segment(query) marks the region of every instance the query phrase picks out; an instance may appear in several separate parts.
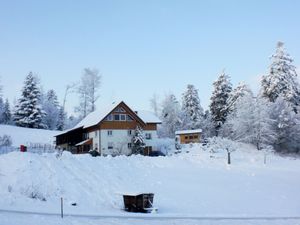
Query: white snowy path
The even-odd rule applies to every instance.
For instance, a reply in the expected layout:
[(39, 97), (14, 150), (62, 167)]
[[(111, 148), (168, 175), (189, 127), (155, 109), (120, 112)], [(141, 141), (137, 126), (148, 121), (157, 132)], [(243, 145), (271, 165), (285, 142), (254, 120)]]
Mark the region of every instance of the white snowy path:
[(96, 225), (102, 224), (111, 225), (126, 225), (128, 224), (133, 225), (137, 224), (141, 225), (145, 224), (150, 225), (167, 225), (171, 224), (175, 225), (179, 224), (192, 225), (225, 225), (229, 224), (234, 225), (240, 224), (247, 225), (277, 225), (281, 224), (290, 225), (300, 225), (300, 217), (225, 217), (167, 217), (156, 215), (133, 214), (132, 216), (114, 216), (80, 215), (64, 215), (64, 219), (60, 217), (60, 214), (25, 212), (12, 211), (0, 210), (0, 225), (19, 225), (17, 224), (28, 225), (36, 224), (43, 225), (61, 225), (59, 224), (68, 225), (75, 225), (79, 224)]
[(8, 212), (0, 210), (0, 225), (30, 225), (34, 224), (45, 225), (77, 225), (81, 224), (90, 225), (99, 225), (103, 224), (110, 225), (168, 225), (207, 225), (284, 225), (300, 225), (300, 218), (283, 218), (277, 217), (255, 218), (246, 217), (242, 218), (234, 217), (236, 218), (224, 217), (196, 217), (192, 218), (182, 217), (165, 217), (149, 215), (149, 216), (138, 215), (134, 216), (112, 216), (70, 215), (66, 215), (61, 219), (59, 214), (28, 213)]

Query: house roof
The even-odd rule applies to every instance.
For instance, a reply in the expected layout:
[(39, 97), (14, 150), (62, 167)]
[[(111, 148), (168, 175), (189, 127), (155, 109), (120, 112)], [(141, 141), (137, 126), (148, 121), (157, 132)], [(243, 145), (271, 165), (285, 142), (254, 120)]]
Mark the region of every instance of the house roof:
[(187, 134), (202, 133), (202, 129), (197, 129), (193, 130), (185, 130), (177, 131), (176, 130), (175, 135), (186, 134)]
[(80, 142), (75, 145), (75, 146), (79, 146), (87, 144), (91, 144), (92, 143), (92, 139), (91, 138)]
[(115, 107), (121, 103), (122, 102), (115, 103), (114, 101), (113, 103), (105, 107), (103, 107), (89, 114), (74, 127), (73, 129), (80, 128), (78, 127), (87, 128), (96, 125), (108, 115)]
[[(74, 127), (59, 134), (60, 135), (67, 133), (73, 130), (81, 128), (83, 129), (97, 125), (100, 122), (111, 112), (119, 105), (122, 103), (126, 104), (122, 101), (118, 102), (114, 102), (111, 104), (101, 108), (89, 114)], [(148, 111), (138, 111), (137, 116), (141, 122), (146, 123), (161, 123), (161, 121), (152, 113)], [(130, 109), (128, 106), (127, 107)]]
[(146, 123), (161, 123), (161, 120), (153, 113), (149, 111), (141, 110), (137, 110), (139, 111), (136, 111), (138, 116)]

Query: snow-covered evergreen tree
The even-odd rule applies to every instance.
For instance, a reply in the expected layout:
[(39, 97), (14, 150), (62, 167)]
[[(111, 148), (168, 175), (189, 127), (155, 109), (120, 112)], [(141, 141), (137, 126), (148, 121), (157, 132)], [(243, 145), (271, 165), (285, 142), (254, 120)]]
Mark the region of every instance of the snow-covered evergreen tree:
[(239, 83), (237, 87), (233, 89), (229, 96), (227, 100), (227, 105), (229, 113), (235, 110), (235, 105), (238, 99), (248, 94), (252, 95), (252, 92), (248, 85), (245, 84), (241, 82), (242, 83)]
[(162, 109), (160, 118), (161, 118), (162, 123), (160, 127), (158, 132), (160, 137), (165, 137), (174, 138), (175, 136), (175, 131), (181, 128), (182, 121), (179, 116), (180, 114), (180, 106), (176, 98), (173, 94), (168, 94), (162, 102)]
[(300, 136), (299, 138), (300, 130), (300, 116), (294, 112), (293, 108), (290, 102), (288, 102), (280, 95), (276, 100), (271, 109), (271, 117), (275, 122), (273, 128), (276, 135), (276, 139), (274, 143), (274, 146), (277, 151), (284, 152), (298, 152), (300, 149)]
[(202, 123), (201, 124), (201, 130), (202, 128), (204, 138), (207, 138), (212, 137), (216, 135), (215, 132), (215, 128), (214, 123), (212, 119), (212, 117), (209, 111), (207, 109), (204, 114)]
[(187, 86), (187, 90), (183, 93), (182, 98), (182, 110), (184, 113), (188, 118), (189, 123), (185, 126), (189, 129), (196, 129), (200, 127), (203, 119), (203, 108), (201, 107), (200, 100), (198, 93), (198, 90), (194, 87), (195, 86), (190, 84), (188, 85)]
[(17, 126), (32, 128), (44, 128), (48, 127), (43, 123), (43, 118), (46, 114), (45, 113), (42, 109), (39, 103), (40, 103), (40, 90), (39, 90), (37, 85), (37, 81), (31, 71), (26, 78), (24, 84), (24, 88), (23, 86), (21, 98), (18, 99), (18, 103), (14, 111), (13, 118)]
[(261, 83), (261, 95), (266, 98), (271, 102), (275, 102), (277, 98), (281, 95), (285, 100), (291, 103), (294, 110), (300, 105), (300, 88), (297, 79), (296, 67), (292, 64), (293, 60), (288, 53), (286, 53), (283, 42), (278, 42), (277, 47), (275, 54), (271, 58), (272, 62), (270, 68), (269, 74), (263, 77)]
[(228, 117), (221, 130), (222, 135), (236, 141), (255, 144), (259, 151), (264, 146), (272, 144), (275, 139), (275, 134), (272, 128), (273, 121), (270, 117), (270, 107), (268, 102), (264, 99), (256, 98), (256, 100), (250, 92), (241, 97), (235, 102), (236, 106), (234, 110)]
[(62, 130), (61, 131), (65, 129), (66, 114), (62, 106), (60, 107), (59, 108), (57, 123), (56, 129), (58, 130)]
[(43, 109), (46, 113), (47, 116), (44, 117), (44, 123), (47, 125), (48, 129), (53, 130), (57, 129), (58, 122), (59, 116), (59, 111), (60, 109), (56, 93), (54, 93), (56, 92), (52, 89), (48, 91), (44, 98), (43, 105)]
[(134, 136), (132, 138), (132, 154), (143, 154), (143, 151), (145, 147), (145, 138), (143, 129), (141, 127), (137, 126), (135, 130)]
[(272, 127), (274, 123), (270, 115), (270, 103), (264, 99), (259, 97), (255, 99), (255, 103), (253, 112), (254, 116), (253, 126), (254, 128), (254, 143), (257, 147), (258, 150), (261, 150), (264, 146), (271, 145), (273, 144), (276, 137), (275, 138), (275, 133)]
[(224, 70), (221, 75), (219, 77), (213, 84), (214, 89), (211, 98), (210, 109), (213, 121), (214, 121), (217, 136), (219, 130), (226, 120), (228, 113), (227, 100), (232, 90), (232, 84), (231, 84), (229, 76), (225, 74)]
[(11, 124), (12, 120), (11, 115), (10, 107), (8, 99), (7, 98), (4, 104), (4, 108), (2, 116), (2, 120), (4, 124)]
[(4, 118), (3, 115), (4, 117), (5, 104), (1, 95), (0, 96), (0, 124), (3, 124), (4, 122)]

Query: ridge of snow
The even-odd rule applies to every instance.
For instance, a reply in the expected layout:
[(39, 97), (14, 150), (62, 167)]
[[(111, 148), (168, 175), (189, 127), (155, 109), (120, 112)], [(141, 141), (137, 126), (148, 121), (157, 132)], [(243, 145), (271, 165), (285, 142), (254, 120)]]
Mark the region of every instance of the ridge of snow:
[(202, 129), (197, 129), (193, 130), (184, 130), (176, 131), (175, 133), (176, 135), (183, 134), (187, 134), (198, 133), (202, 133)]

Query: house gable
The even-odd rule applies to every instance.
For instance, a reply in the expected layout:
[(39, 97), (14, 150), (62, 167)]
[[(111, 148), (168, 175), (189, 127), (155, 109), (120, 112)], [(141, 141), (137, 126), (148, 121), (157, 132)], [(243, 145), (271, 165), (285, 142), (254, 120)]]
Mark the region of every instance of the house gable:
[(146, 129), (147, 125), (141, 118), (139, 118), (137, 114), (132, 110), (123, 102), (121, 102), (110, 111), (98, 124), (92, 127), (87, 128), (88, 132), (92, 132), (93, 131), (103, 129), (121, 129), (119, 130), (128, 129), (134, 129), (138, 126), (139, 126)]

